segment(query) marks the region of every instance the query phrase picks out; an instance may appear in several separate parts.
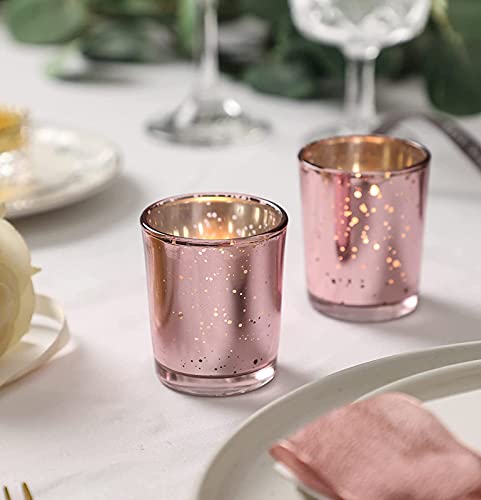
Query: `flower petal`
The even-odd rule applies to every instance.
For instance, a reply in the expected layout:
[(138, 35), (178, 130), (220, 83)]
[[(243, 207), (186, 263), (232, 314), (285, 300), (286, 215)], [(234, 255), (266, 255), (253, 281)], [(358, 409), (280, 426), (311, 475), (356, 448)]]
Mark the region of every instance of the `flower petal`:
[(11, 343), (15, 333), (15, 323), (20, 311), (20, 293), (17, 279), (14, 273), (4, 265), (0, 264), (0, 356), (5, 352)]
[(5, 220), (0, 220), (0, 263), (12, 270), (16, 275), (22, 289), (26, 286), (31, 278), (32, 272), (30, 252), (25, 241), (20, 234), (10, 223)]
[(35, 307), (35, 295), (32, 282), (30, 281), (20, 297), (20, 308), (14, 324), (14, 334), (11, 339), (9, 344), (9, 348), (18, 343), (21, 339), (29, 330)]

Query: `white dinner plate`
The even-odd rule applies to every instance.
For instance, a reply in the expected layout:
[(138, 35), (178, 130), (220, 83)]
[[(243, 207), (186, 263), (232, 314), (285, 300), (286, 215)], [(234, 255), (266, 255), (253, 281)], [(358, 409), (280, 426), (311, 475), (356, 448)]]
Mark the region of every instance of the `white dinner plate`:
[(59, 126), (38, 125), (33, 127), (30, 133), (29, 152), (30, 161), (29, 173), (21, 183), (10, 188), (4, 197), (6, 201), (6, 217), (11, 219), (33, 215), (62, 207), (85, 199), (105, 189), (120, 172), (120, 159), (118, 151), (112, 144), (96, 134), (64, 128)]
[(481, 452), (481, 361), (471, 361), (432, 370), (406, 378), (387, 385), (378, 390), (366, 395), (368, 397), (387, 392), (401, 392), (415, 397), (424, 402), (425, 406), (429, 409), (460, 439), (469, 446)]
[(305, 500), (293, 484), (281, 478), (273, 469), (273, 462), (268, 453), (268, 449), (276, 440), (289, 435), (305, 424), (332, 409), (356, 400), (382, 387), (410, 376), (450, 365), (481, 359), (481, 342), (471, 342), (389, 357), (374, 361), (339, 372), (311, 383), (275, 401), (254, 414), (226, 443), (215, 456), (202, 479), (194, 498), (198, 500), (266, 500), (270, 499), (295, 500)]

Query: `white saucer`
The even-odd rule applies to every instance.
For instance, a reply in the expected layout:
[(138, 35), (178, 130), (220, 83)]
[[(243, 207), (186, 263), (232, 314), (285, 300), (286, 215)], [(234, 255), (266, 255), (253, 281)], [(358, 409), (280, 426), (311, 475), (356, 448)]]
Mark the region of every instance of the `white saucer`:
[(85, 199), (105, 189), (120, 172), (120, 158), (117, 149), (103, 138), (91, 133), (78, 131), (56, 126), (41, 125), (32, 127), (29, 146), (30, 170), (28, 177), (20, 186), (13, 187), (6, 200), (6, 217), (11, 219), (33, 215), (62, 207)]
[(269, 447), (280, 438), (290, 435), (300, 427), (332, 409), (356, 400), (382, 387), (410, 376), (450, 365), (481, 359), (481, 341), (438, 348), (381, 359), (339, 372), (307, 385), (273, 402), (253, 415), (226, 443), (214, 457), (203, 478), (194, 497), (195, 500), (264, 500), (268, 499), (297, 500), (305, 499), (292, 483), (282, 479), (273, 469), (274, 462), (268, 454)]

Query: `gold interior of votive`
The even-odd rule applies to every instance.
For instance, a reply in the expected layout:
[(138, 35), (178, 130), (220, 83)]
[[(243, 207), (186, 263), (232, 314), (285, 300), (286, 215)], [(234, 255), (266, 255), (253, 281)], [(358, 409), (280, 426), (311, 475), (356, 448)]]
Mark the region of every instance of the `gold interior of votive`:
[(415, 167), (428, 162), (430, 156), (428, 151), (422, 146), (414, 142), (387, 136), (344, 136), (329, 138), (312, 143), (304, 147), (299, 154), (299, 159), (323, 170), (334, 170), (357, 173), (374, 172), (395, 172)]
[(0, 153), (17, 150), (21, 148), (25, 145), (26, 139), (27, 114), (25, 111), (18, 108), (5, 106), (0, 105)]
[(160, 235), (198, 240), (230, 240), (257, 236), (279, 230), (287, 223), (287, 216), (281, 208), (264, 200), (238, 195), (199, 195), (176, 198), (159, 202), (146, 209), (141, 220), (143, 227)]

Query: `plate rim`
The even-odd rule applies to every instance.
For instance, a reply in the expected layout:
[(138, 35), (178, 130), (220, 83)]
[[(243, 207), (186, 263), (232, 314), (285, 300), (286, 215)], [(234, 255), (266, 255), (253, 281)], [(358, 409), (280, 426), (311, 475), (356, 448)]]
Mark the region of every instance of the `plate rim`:
[[(382, 386), (362, 396), (359, 400), (367, 399), (388, 392), (403, 392), (403, 389), (395, 387), (403, 384), (412, 384), (419, 380), (422, 384), (433, 377), (441, 376), (446, 377), (453, 373), (460, 371), (468, 370), (472, 368), (477, 368), (481, 371), (481, 359), (475, 359), (477, 360), (472, 360), (443, 366), (408, 376)], [(430, 401), (437, 398), (429, 398), (427, 399), (422, 399), (423, 402)]]
[(32, 131), (37, 131), (45, 129), (58, 130), (80, 136), (88, 136), (102, 143), (111, 150), (112, 155), (108, 162), (108, 168), (102, 179), (89, 188), (75, 192), (66, 199), (54, 199), (46, 197), (41, 197), (35, 202), (26, 206), (25, 208), (12, 208), (12, 204), (23, 200), (16, 200), (5, 203), (6, 207), (6, 219), (13, 220), (42, 214), (75, 204), (88, 199), (99, 194), (110, 187), (120, 175), (122, 171), (123, 159), (118, 145), (103, 135), (95, 132), (81, 128), (70, 127), (50, 122), (34, 122), (32, 125)]
[[(445, 358), (452, 357), (463, 358), (451, 360), (443, 359), (439, 366), (411, 373), (387, 384), (381, 382), (378, 388), (368, 392), (380, 389), (385, 386), (412, 376), (419, 375), (437, 369), (451, 366), (470, 361), (481, 361), (481, 352), (470, 358), (470, 353), (477, 348), (481, 351), (481, 340), (439, 346), (396, 354), (372, 360), (337, 371), (307, 383), (275, 399), (255, 412), (242, 422), (212, 454), (201, 476), (195, 480), (193, 492), (189, 497), (193, 500), (206, 500), (206, 496), (209, 474), (214, 468), (216, 463), (228, 449), (233, 439), (246, 428), (274, 407), (290, 399), (294, 399), (304, 393), (311, 391), (314, 387), (338, 380), (348, 379), (357, 373), (372, 370), (388, 367), (390, 363), (414, 359), (427, 362), (431, 359), (434, 364), (437, 354), (443, 354)], [(362, 397), (361, 393), (356, 399)]]

